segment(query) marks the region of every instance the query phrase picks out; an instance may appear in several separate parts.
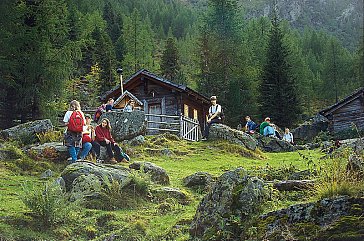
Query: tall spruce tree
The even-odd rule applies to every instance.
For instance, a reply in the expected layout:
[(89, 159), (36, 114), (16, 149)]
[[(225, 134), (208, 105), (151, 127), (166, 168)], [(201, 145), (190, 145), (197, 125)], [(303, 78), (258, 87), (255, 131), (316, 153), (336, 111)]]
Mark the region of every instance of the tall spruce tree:
[(227, 117), (226, 119), (229, 124), (236, 125), (241, 114), (241, 107), (251, 106), (248, 103), (251, 99), (250, 83), (246, 77), (246, 69), (248, 56), (244, 55), (241, 33), (241, 24), (239, 20), (238, 0), (209, 0), (209, 11), (200, 30), (199, 52), (200, 58), (200, 79), (198, 83), (198, 87), (201, 92), (207, 95), (217, 95), (219, 103), (224, 107), (224, 111)]
[(300, 116), (301, 110), (296, 91), (295, 78), (292, 73), (292, 67), (287, 60), (290, 53), (289, 48), (284, 43), (284, 35), (280, 27), (280, 23), (276, 14), (273, 14), (272, 21), (271, 19), (272, 24), (270, 32), (267, 50), (267, 56), (266, 63), (263, 69), (262, 81), (260, 85), (260, 110), (263, 117), (270, 116), (275, 123), (283, 127), (289, 127), (296, 123)]
[(43, 117), (56, 117), (55, 112), (57, 109), (57, 100), (61, 98), (64, 83), (69, 77), (72, 72), (74, 60), (80, 56), (79, 50), (69, 39), (68, 12), (67, 6), (64, 0), (38, 0), (34, 1), (9, 1), (6, 8), (0, 10), (11, 11), (11, 18), (5, 21), (2, 31), (6, 34), (1, 36), (2, 49), (0, 58), (5, 62), (8, 67), (5, 71), (4, 75), (1, 79), (1, 85), (5, 90), (10, 108), (8, 113), (12, 113), (23, 122), (32, 119)]
[(159, 69), (158, 65), (155, 61), (153, 57), (155, 45), (154, 42), (154, 33), (151, 28), (151, 24), (148, 18), (142, 20), (141, 16), (138, 10), (134, 9), (130, 16), (126, 16), (124, 20), (123, 31), (126, 52), (124, 56), (123, 64), (124, 74), (127, 76), (133, 73), (142, 68), (147, 69), (151, 71), (155, 71)]
[(174, 81), (178, 75), (180, 69), (179, 60), (179, 55), (176, 43), (173, 37), (169, 37), (166, 42), (165, 48), (162, 55), (161, 62), (161, 67), (160, 65), (162, 75), (168, 79)]

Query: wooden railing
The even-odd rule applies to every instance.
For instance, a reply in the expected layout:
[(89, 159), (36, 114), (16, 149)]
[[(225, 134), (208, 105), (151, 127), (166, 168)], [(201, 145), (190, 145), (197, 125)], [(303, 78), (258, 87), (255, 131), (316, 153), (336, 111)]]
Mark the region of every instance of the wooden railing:
[(180, 130), (180, 137), (187, 140), (192, 141), (198, 141), (200, 140), (202, 135), (200, 125), (198, 120), (192, 119), (188, 117), (182, 116), (181, 115), (180, 122), (181, 123)]
[(174, 116), (155, 114), (145, 114), (147, 118), (147, 134), (152, 135), (160, 133), (169, 132), (178, 135), (182, 138), (191, 141), (199, 141), (201, 138), (201, 131), (200, 126), (198, 121), (184, 116), (183, 115), (179, 116)]

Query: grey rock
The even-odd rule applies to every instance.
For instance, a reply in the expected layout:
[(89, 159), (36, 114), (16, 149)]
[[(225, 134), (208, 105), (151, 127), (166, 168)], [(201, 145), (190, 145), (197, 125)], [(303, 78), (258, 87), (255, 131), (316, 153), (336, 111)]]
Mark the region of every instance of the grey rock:
[(341, 140), (340, 143), (343, 147), (349, 147), (353, 149), (355, 153), (357, 153), (359, 155), (363, 153), (364, 149), (364, 138), (354, 138), (356, 139), (351, 139)]
[(258, 213), (267, 196), (266, 195), (265, 185), (263, 181), (255, 177), (251, 177), (247, 175), (245, 170), (241, 168), (235, 169), (237, 170), (227, 172), (220, 176), (206, 196), (203, 199), (200, 203), (190, 227), (190, 233), (193, 238), (200, 239), (208, 239), (208, 235), (213, 235), (220, 231), (231, 232), (236, 236), (230, 238), (237, 238), (241, 235), (232, 231), (234, 225), (230, 223), (231, 217), (236, 217), (243, 221), (244, 220), (249, 220), (252, 215)]
[(301, 171), (295, 172), (288, 177), (289, 180), (303, 180), (309, 178), (313, 173), (309, 170), (305, 170)]
[(314, 181), (312, 180), (288, 180), (284, 181), (274, 182), (273, 187), (280, 191), (293, 191), (306, 190), (312, 188), (314, 185)]
[(45, 143), (41, 145), (33, 146), (30, 147), (27, 151), (28, 154), (33, 157), (40, 157), (49, 159), (62, 161), (67, 159), (69, 155), (68, 150), (66, 146), (64, 146), (62, 142), (51, 142), (49, 143)]
[(75, 179), (82, 175), (95, 175), (99, 179), (100, 183), (104, 183), (107, 177), (110, 180), (115, 180), (119, 182), (123, 187), (129, 184), (131, 180), (131, 174), (130, 170), (124, 167), (117, 165), (112, 165), (96, 164), (89, 162), (77, 162), (67, 166), (63, 171), (61, 175), (65, 182), (66, 190), (68, 191), (72, 189), (72, 185)]
[(137, 136), (130, 140), (126, 140), (122, 142), (125, 144), (127, 144), (131, 146), (139, 146), (144, 144), (145, 140), (144, 136), (140, 135), (138, 136)]
[(172, 151), (166, 148), (162, 150), (161, 153), (166, 156), (170, 156), (174, 154)]
[(52, 170), (49, 169), (45, 171), (41, 174), (40, 178), (45, 179), (52, 177), (54, 174)]
[(35, 143), (37, 139), (35, 134), (38, 133), (42, 133), (46, 132), (51, 131), (53, 130), (53, 126), (50, 120), (49, 119), (46, 119), (42, 120), (38, 120), (22, 124), (0, 131), (0, 137), (4, 138), (5, 139), (22, 140), (25, 138), (32, 138)]
[(82, 174), (75, 178), (72, 183), (71, 196), (71, 200), (76, 200), (81, 199), (87, 197), (96, 197), (101, 193), (102, 189), (102, 184), (106, 184), (104, 182), (108, 180), (111, 181), (106, 177), (100, 177), (94, 174)]
[(257, 146), (257, 143), (255, 139), (251, 136), (250, 135), (238, 130), (234, 129), (222, 124), (212, 124), (210, 128), (209, 135), (209, 140), (226, 140), (232, 143), (238, 144), (243, 146), (250, 150), (255, 150)]
[(358, 174), (361, 176), (363, 176), (364, 174), (364, 162), (363, 158), (355, 154), (351, 154), (349, 157), (349, 158), (346, 169), (347, 169), (347, 171), (354, 174)]
[(277, 138), (271, 137), (266, 137), (257, 133), (253, 135), (255, 136), (258, 142), (258, 147), (264, 151), (269, 152), (288, 152), (293, 151), (295, 150), (293, 146), (289, 143), (285, 141), (281, 140)]
[(141, 170), (145, 173), (149, 174), (151, 176), (151, 180), (156, 183), (164, 185), (168, 185), (170, 183), (168, 174), (167, 173), (163, 168), (156, 165), (150, 162), (135, 162), (129, 165), (129, 167), (130, 169)]
[(303, 141), (308, 142), (312, 141), (319, 133), (323, 131), (327, 131), (329, 122), (325, 117), (319, 114), (315, 116), (301, 125), (292, 131), (293, 134), (295, 139)]
[[(265, 222), (268, 218), (273, 221), (267, 224), (266, 229), (266, 236), (270, 237), (269, 234), (282, 230), (287, 230), (287, 225), (293, 225), (293, 227), (295, 223), (309, 223), (322, 226), (323, 227), (329, 225), (336, 220), (342, 216), (349, 215), (353, 207), (356, 206), (357, 209), (363, 210), (364, 206), (364, 198), (352, 198), (345, 196), (331, 199), (325, 199), (315, 202), (310, 203), (293, 205), (288, 208), (268, 213), (260, 216), (260, 222)], [(357, 215), (364, 215), (361, 213), (357, 213)]]
[(111, 131), (113, 136), (116, 141), (130, 140), (136, 137), (141, 135), (145, 135), (146, 131), (147, 123), (145, 115), (143, 111), (123, 112), (115, 110), (110, 112), (104, 113), (100, 119), (105, 118), (109, 118), (112, 129)]
[(213, 181), (212, 175), (206, 172), (197, 172), (193, 174), (184, 178), (183, 181), (184, 186), (192, 188), (196, 188), (205, 189), (209, 186), (210, 186)]
[(62, 190), (66, 190), (65, 182), (63, 178), (62, 177), (58, 177), (58, 178), (54, 180), (53, 184), (55, 185), (59, 185), (60, 186)]
[(162, 201), (168, 198), (172, 198), (177, 199), (180, 203), (185, 204), (186, 204), (190, 201), (187, 194), (180, 189), (179, 188), (167, 187), (159, 187), (161, 188), (154, 189), (151, 191), (153, 196), (153, 199), (156, 201)]

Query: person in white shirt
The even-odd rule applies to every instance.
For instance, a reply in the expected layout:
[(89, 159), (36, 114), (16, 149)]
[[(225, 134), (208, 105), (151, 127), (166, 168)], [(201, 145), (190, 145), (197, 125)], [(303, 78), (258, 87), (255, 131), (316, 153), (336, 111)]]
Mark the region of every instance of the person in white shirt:
[(132, 112), (134, 110), (135, 102), (133, 99), (130, 99), (125, 107), (124, 106), (123, 112)]
[(289, 142), (290, 144), (294, 144), (293, 135), (288, 128), (285, 128), (285, 131), (283, 136), (283, 140)]
[[(85, 123), (85, 118), (83, 113), (81, 110), (80, 104), (77, 100), (72, 100), (70, 103), (68, 111), (65, 114), (63, 120), (64, 123), (67, 128), (65, 134), (65, 138), (64, 143), (68, 148), (69, 153), (71, 157), (71, 163), (75, 162), (78, 160), (78, 156), (79, 152), (82, 147), (82, 130)], [(72, 117), (74, 113), (78, 114), (78, 117), (80, 121), (81, 129), (80, 131), (74, 131), (70, 130), (71, 124), (75, 123), (75, 118), (72, 118)]]
[(217, 104), (217, 97), (215, 96), (211, 96), (210, 101), (211, 101), (211, 105), (209, 109), (208, 119), (207, 120), (207, 124), (205, 127), (204, 135), (202, 139), (203, 140), (207, 140), (209, 133), (210, 126), (215, 123), (221, 123), (222, 121), (221, 115), (222, 111), (222, 109), (221, 105)]

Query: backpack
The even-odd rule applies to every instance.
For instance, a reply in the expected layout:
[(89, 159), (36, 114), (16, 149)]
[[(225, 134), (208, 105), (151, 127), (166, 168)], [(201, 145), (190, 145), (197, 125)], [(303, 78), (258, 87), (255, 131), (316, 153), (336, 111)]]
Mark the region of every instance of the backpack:
[(219, 116), (221, 119), (221, 121), (224, 121), (225, 117), (225, 116), (222, 106), (219, 107), (221, 107), (221, 111), (219, 115)]
[(83, 131), (84, 121), (82, 114), (78, 111), (73, 111), (72, 115), (71, 115), (67, 126), (68, 130), (73, 132), (80, 133)]

